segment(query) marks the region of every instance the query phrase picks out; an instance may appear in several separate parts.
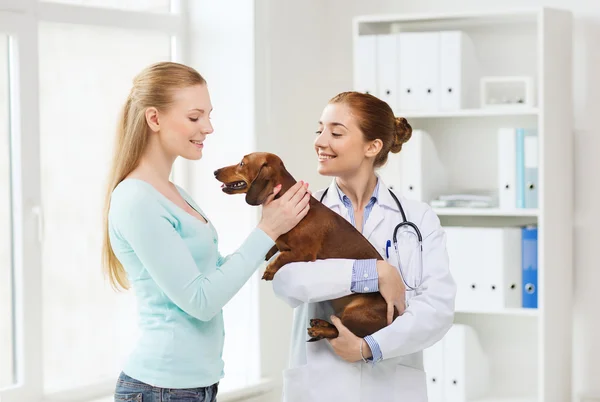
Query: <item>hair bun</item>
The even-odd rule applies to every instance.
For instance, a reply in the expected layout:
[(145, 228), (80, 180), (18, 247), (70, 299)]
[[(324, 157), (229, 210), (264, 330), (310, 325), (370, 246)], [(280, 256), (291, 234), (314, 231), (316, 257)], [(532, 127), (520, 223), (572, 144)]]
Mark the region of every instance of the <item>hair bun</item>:
[(390, 150), (393, 153), (397, 153), (401, 151), (402, 145), (410, 139), (412, 134), (412, 128), (406, 119), (402, 117), (395, 117), (395, 130), (394, 141)]

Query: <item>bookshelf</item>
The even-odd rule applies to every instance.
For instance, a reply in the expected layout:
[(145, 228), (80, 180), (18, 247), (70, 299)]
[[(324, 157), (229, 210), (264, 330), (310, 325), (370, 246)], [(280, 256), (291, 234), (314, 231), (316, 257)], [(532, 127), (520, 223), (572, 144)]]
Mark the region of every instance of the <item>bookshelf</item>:
[[(469, 190), (498, 190), (498, 129), (506, 127), (523, 127), (537, 130), (538, 195), (536, 208), (434, 208), (444, 227), (506, 227), (537, 226), (538, 288), (538, 308), (510, 308), (491, 310), (474, 308), (455, 311), (455, 323), (474, 327), (490, 368), (490, 383), (485, 395), (450, 399), (448, 391), (429, 396), (431, 402), (459, 401), (484, 402), (563, 402), (571, 399), (571, 330), (573, 214), (572, 99), (572, 17), (569, 11), (544, 8), (501, 10), (496, 12), (417, 15), (390, 14), (358, 16), (353, 20), (354, 68), (354, 89), (372, 93), (388, 102), (397, 116), (405, 117), (415, 130), (423, 130), (431, 136), (448, 179), (448, 192)], [(390, 71), (403, 72), (402, 57), (397, 57), (393, 66), (373, 67), (365, 55), (363, 38), (373, 36), (428, 31), (460, 31), (467, 35), (478, 63), (476, 74), (462, 76), (463, 98), (460, 107), (452, 108), (428, 105), (420, 108), (404, 108), (402, 78), (389, 78)], [(482, 107), (479, 78), (483, 76), (525, 76), (533, 78), (533, 103)], [(402, 173), (392, 158), (382, 170), (388, 176)]]
[(434, 208), (434, 210), (438, 216), (463, 216), (467, 217), (484, 216), (513, 217), (536, 217), (540, 214), (538, 209), (511, 209), (489, 208)]
[(403, 117), (413, 120), (420, 119), (462, 118), (487, 117), (496, 117), (503, 116), (507, 117), (514, 116), (537, 116), (540, 111), (536, 108), (531, 108), (493, 109), (474, 108), (472, 109), (468, 109), (449, 111), (409, 111), (402, 114)]

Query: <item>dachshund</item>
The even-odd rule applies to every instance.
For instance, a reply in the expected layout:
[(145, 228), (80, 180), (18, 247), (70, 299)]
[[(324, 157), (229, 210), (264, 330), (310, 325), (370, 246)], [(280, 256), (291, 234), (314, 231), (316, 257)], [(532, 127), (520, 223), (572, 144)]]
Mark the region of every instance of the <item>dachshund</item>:
[[(280, 250), (279, 255), (267, 265), (262, 279), (270, 281), (281, 267), (292, 262), (306, 262), (330, 258), (361, 259), (384, 259), (375, 248), (352, 224), (311, 196), (309, 212), (293, 229), (277, 238), (275, 246), (268, 252), (265, 258), (267, 262)], [(248, 205), (257, 206), (263, 204), (276, 185), (281, 184), (282, 188), (275, 198), (278, 198), (297, 182), (276, 154), (258, 152), (245, 155), (240, 163), (219, 169), (214, 172), (215, 178), (222, 183), (222, 191), (228, 194), (246, 194), (245, 200)], [(357, 293), (339, 298), (331, 301), (335, 314), (347, 328), (357, 336), (363, 338), (374, 333), (387, 325), (387, 304), (379, 292)], [(332, 339), (338, 337), (338, 331), (334, 325), (324, 320), (311, 319), (308, 333), (310, 337), (309, 342), (317, 341), (325, 338)], [(394, 319), (399, 315), (398, 310), (394, 308)]]

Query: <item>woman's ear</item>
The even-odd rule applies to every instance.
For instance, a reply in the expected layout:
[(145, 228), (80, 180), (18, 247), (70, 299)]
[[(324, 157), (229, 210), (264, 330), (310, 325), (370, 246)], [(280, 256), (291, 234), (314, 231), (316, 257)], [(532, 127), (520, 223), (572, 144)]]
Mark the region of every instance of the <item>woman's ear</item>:
[(373, 158), (378, 155), (378, 154), (381, 150), (383, 146), (383, 142), (379, 139), (375, 139), (375, 140), (368, 143), (367, 143), (365, 152), (365, 156)]
[(145, 114), (146, 121), (148, 125), (153, 132), (158, 132), (160, 128), (158, 113), (158, 110), (154, 107), (150, 107), (146, 109)]

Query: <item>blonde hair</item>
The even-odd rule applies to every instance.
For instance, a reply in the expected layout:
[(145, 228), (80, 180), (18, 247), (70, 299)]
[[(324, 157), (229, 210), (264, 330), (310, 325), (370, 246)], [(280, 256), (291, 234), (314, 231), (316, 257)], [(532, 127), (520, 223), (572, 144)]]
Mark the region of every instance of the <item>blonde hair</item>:
[(136, 76), (133, 81), (133, 86), (122, 110), (117, 128), (114, 152), (109, 176), (103, 216), (103, 232), (102, 263), (104, 271), (114, 289), (128, 289), (129, 285), (125, 270), (113, 251), (110, 242), (108, 217), (112, 192), (120, 182), (136, 168), (147, 145), (148, 139), (148, 126), (146, 121), (145, 112), (147, 108), (154, 107), (160, 110), (166, 110), (171, 105), (174, 91), (186, 87), (206, 84), (205, 79), (193, 68), (175, 62), (160, 62), (147, 67)]

